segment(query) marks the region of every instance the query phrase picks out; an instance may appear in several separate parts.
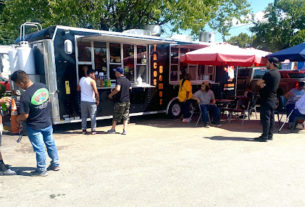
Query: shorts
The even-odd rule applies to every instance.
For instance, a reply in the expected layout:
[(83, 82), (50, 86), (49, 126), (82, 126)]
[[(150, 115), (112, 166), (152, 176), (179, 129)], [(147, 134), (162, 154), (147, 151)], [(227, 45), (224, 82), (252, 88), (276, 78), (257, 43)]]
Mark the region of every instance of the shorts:
[(129, 118), (129, 112), (130, 106), (130, 102), (125, 102), (121, 103), (117, 102), (119, 103), (115, 103), (114, 107), (114, 111), (113, 120), (117, 122), (119, 122), (123, 119), (124, 120), (128, 120)]

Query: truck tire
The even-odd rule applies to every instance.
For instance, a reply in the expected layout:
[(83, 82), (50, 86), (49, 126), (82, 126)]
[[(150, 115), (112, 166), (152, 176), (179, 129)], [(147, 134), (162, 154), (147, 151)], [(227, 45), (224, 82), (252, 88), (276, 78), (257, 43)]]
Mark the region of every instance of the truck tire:
[(174, 100), (176, 101), (173, 101), (169, 107), (168, 114), (171, 118), (179, 118), (181, 115), (182, 111), (182, 107), (178, 100)]

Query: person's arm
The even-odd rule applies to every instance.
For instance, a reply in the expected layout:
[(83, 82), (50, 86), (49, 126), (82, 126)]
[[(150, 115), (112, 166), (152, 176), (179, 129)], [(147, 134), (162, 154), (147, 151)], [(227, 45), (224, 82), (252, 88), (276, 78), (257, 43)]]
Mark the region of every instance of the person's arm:
[(288, 91), (284, 96), (286, 100), (287, 100), (293, 96), (294, 95), (290, 92), (292, 91)]
[(214, 92), (210, 90), (212, 94), (211, 98), (211, 102), (210, 103), (214, 105), (216, 104), (216, 100), (215, 97)]
[(25, 97), (22, 95), (21, 94), (20, 102), (20, 106), (19, 110), (20, 114), (18, 115), (16, 120), (18, 124), (22, 121), (24, 121), (28, 118), (30, 110), (29, 101), (26, 101)]
[(200, 99), (196, 96), (196, 92), (194, 95), (193, 93), (193, 97), (192, 95), (191, 99), (196, 100), (199, 105), (200, 103)]
[(99, 105), (99, 94), (96, 86), (96, 82), (92, 79), (90, 83), (95, 94), (96, 102), (97, 105)]
[(28, 118), (29, 114), (21, 114), (17, 116), (17, 121), (18, 125), (21, 121), (24, 121)]
[(81, 91), (81, 88), (79, 84), (77, 86), (77, 91)]
[(118, 93), (119, 91), (120, 93), (121, 86), (120, 85), (116, 85), (115, 89), (110, 93), (108, 97), (110, 98), (108, 99), (112, 99), (114, 95)]

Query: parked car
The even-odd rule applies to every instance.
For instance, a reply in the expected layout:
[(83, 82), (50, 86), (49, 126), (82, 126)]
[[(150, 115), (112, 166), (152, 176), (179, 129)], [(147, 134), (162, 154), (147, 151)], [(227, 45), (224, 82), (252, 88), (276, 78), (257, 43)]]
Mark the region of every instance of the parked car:
[[(258, 94), (259, 89), (256, 83), (258, 79), (261, 79), (267, 70), (266, 68), (260, 68), (240, 68), (238, 72), (237, 85), (237, 95), (243, 95), (243, 93), (246, 89), (249, 86), (251, 90)], [(278, 91), (278, 95), (282, 95), (289, 91), (291, 89), (295, 87), (297, 82), (305, 82), (305, 71), (291, 70), (279, 70), (280, 74), (281, 74), (281, 78)]]

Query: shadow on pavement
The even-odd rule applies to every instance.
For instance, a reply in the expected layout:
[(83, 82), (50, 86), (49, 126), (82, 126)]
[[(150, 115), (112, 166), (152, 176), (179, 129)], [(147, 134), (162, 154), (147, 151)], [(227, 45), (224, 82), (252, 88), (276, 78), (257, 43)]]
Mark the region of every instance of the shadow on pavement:
[(211, 137), (202, 137), (204, 138), (212, 140), (221, 141), (253, 141), (253, 138), (236, 137), (228, 137), (218, 136), (215, 136)]
[(31, 176), (31, 171), (33, 171), (37, 168), (31, 167), (11, 167), (9, 168), (15, 171), (16, 171), (17, 175), (26, 176)]

